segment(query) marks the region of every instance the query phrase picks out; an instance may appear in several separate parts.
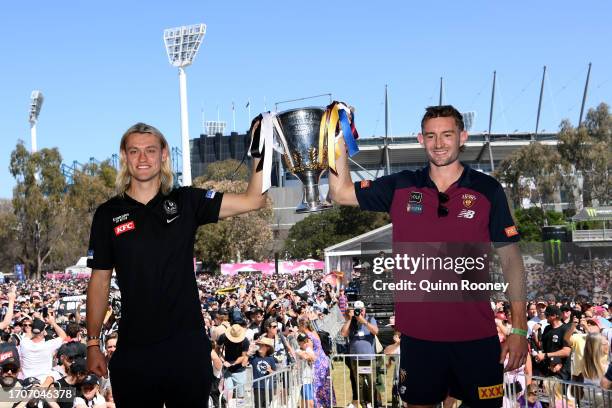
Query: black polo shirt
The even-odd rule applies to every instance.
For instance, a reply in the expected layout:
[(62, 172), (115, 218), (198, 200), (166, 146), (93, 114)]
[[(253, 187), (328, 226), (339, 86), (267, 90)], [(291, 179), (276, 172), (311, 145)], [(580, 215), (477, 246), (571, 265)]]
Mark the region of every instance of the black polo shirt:
[(120, 340), (121, 344), (142, 344), (153, 343), (182, 332), (202, 329), (204, 325), (195, 278), (193, 256), (195, 236), (198, 225), (217, 222), (222, 200), (222, 193), (190, 187), (183, 187), (173, 190), (166, 196), (160, 192), (147, 204), (140, 203), (126, 194), (114, 197), (100, 206), (95, 212), (92, 224), (87, 263), (90, 268), (104, 270), (115, 269), (122, 299), (122, 316), (119, 324)]
[[(403, 171), (371, 181), (367, 180), (355, 183), (355, 190), (360, 208), (365, 210), (389, 212), (393, 225), (393, 243), (478, 242), (494, 242), (497, 246), (519, 241), (519, 235), (513, 221), (502, 186), (493, 178), (464, 164), (464, 168), (461, 177), (444, 192), (450, 198), (443, 204), (448, 210), (447, 216), (438, 216), (439, 197), (437, 188), (429, 175), (429, 167), (414, 171)], [(461, 341), (478, 339), (496, 335), (493, 313), (489, 302), (480, 301), (458, 302), (396, 302), (396, 327), (403, 333), (412, 337), (435, 341)]]

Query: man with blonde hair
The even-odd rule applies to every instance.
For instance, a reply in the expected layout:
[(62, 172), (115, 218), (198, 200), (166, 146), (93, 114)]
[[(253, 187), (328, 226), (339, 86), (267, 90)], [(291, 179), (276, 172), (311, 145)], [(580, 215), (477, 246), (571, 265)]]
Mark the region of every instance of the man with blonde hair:
[[(262, 192), (262, 176), (256, 170), (259, 160), (254, 158), (252, 175), (246, 193), (230, 194), (190, 187), (173, 188), (173, 175), (171, 170), (168, 143), (160, 131), (149, 125), (140, 122), (125, 131), (120, 143), (121, 164), (116, 183), (117, 195), (98, 207), (93, 218), (88, 255), (88, 266), (93, 270), (87, 294), (88, 369), (99, 376), (107, 376), (106, 362), (99, 346), (101, 328), (108, 304), (111, 275), (114, 268), (122, 297), (122, 316), (119, 326), (120, 340), (109, 364), (114, 399), (117, 407), (145, 406), (150, 407), (175, 406), (206, 407), (212, 378), (211, 349), (205, 331), (193, 266), (193, 253), (196, 230), (201, 225), (262, 208), (267, 198)], [(141, 389), (151, 390), (143, 396)], [(162, 358), (172, 353), (172, 359)]]

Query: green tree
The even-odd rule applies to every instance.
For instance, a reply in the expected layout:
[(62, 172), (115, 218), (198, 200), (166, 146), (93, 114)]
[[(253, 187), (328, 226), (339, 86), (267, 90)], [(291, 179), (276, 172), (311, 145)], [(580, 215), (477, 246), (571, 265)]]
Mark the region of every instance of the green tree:
[(531, 202), (538, 205), (542, 208), (545, 203), (554, 202), (554, 194), (559, 191), (563, 182), (563, 175), (567, 173), (559, 153), (552, 147), (535, 142), (523, 147), (514, 152), (501, 162), (493, 175), (509, 187), (512, 202), (517, 209), (523, 198), (529, 198)]
[(285, 242), (285, 250), (292, 258), (305, 258), (315, 256), (320, 257), (324, 248), (388, 224), (390, 220), (386, 213), (363, 211), (355, 207), (342, 206), (308, 216), (294, 225), (289, 231), (288, 237)]
[[(591, 206), (594, 198), (602, 205), (609, 204), (612, 191), (612, 179), (609, 174), (612, 164), (611, 144), (612, 140), (612, 117), (607, 104), (603, 103), (596, 108), (588, 111), (584, 125), (575, 129), (567, 119), (563, 121), (560, 128), (558, 150), (563, 161), (571, 170), (572, 177), (567, 181), (571, 186), (570, 191), (576, 188), (581, 196), (583, 206)], [(581, 178), (583, 183), (578, 183)]]
[(542, 238), (541, 235), (542, 227), (545, 225), (543, 220), (546, 219), (546, 225), (565, 225), (566, 222), (562, 213), (553, 211), (546, 211), (546, 213), (540, 208), (536, 207), (532, 207), (527, 209), (517, 209), (514, 213), (514, 217), (521, 236), (521, 241), (528, 242), (541, 242)]
[(19, 238), (19, 243), (17, 253), (17, 260), (25, 265), (25, 274), (30, 277), (40, 278), (43, 266), (52, 253), (62, 240), (68, 229), (67, 221), (72, 215), (72, 209), (66, 205), (65, 195), (66, 185), (65, 180), (61, 172), (61, 156), (57, 149), (43, 149), (31, 155), (20, 141), (11, 155), (10, 168), (11, 173), (18, 183), (14, 189), (12, 203), (16, 220), (17, 231)]
[[(218, 264), (249, 259), (259, 259), (269, 255), (268, 251), (272, 242), (272, 232), (270, 224), (272, 219), (272, 206), (269, 199), (265, 207), (259, 210), (222, 220), (214, 224), (209, 224), (199, 228), (196, 235), (195, 248), (196, 257), (202, 259), (204, 263), (215, 268)], [(206, 181), (202, 178), (197, 178), (194, 182), (194, 186), (229, 193), (241, 193), (246, 191), (247, 185), (246, 181), (210, 180)]]
[(73, 173), (73, 184), (68, 187), (64, 198), (66, 203), (72, 210), (72, 217), (66, 221), (69, 226), (69, 230), (50, 256), (49, 265), (50, 269), (62, 269), (75, 263), (78, 259), (86, 254), (93, 215), (97, 207), (115, 194), (114, 185), (116, 170), (108, 160), (99, 164), (91, 163), (86, 165), (79, 171)]
[(201, 178), (202, 181), (220, 181), (224, 180), (245, 181), (249, 180), (250, 173), (246, 163), (241, 165), (239, 161), (232, 159), (225, 160), (214, 162), (208, 165), (204, 174)]
[(16, 232), (17, 228), (17, 222), (10, 200), (0, 200), (0, 271), (5, 272), (11, 272), (17, 260), (17, 236)]

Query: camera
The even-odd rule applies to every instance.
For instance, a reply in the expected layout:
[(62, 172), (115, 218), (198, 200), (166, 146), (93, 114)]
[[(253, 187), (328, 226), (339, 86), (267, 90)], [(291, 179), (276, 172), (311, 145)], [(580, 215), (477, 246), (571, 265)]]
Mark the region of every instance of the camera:
[(361, 315), (362, 310), (361, 308), (358, 308), (354, 309), (354, 316), (356, 317), (360, 315)]

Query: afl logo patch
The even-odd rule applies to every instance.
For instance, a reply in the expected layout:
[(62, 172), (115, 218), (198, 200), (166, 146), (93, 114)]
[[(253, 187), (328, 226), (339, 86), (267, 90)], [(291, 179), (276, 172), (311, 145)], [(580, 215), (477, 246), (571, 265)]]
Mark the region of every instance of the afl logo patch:
[(463, 206), (466, 208), (470, 208), (474, 203), (477, 197), (471, 194), (463, 194), (461, 198), (462, 198)]
[(414, 203), (418, 204), (422, 203), (422, 193), (420, 192), (410, 192), (410, 196), (409, 203)]
[(177, 204), (173, 201), (169, 200), (165, 200), (163, 204), (164, 210), (168, 215), (172, 215), (176, 214), (178, 210), (177, 208)]

